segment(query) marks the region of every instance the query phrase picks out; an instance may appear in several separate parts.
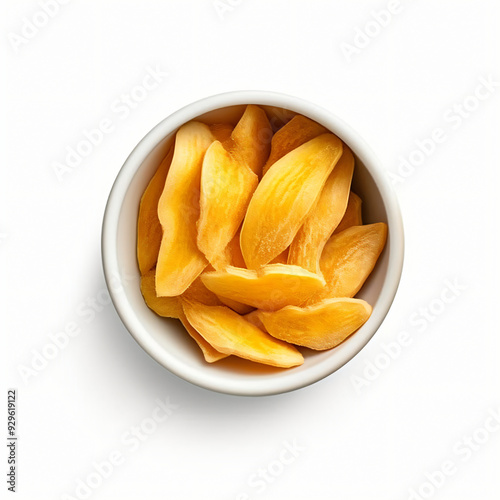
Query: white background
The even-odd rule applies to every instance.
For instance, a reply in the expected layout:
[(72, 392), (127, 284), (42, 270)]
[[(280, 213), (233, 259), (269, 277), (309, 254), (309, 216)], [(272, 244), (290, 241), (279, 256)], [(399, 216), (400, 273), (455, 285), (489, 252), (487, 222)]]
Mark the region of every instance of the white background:
[[(27, 28), (25, 23), (44, 21), (39, 1), (2, 1), (1, 17), (2, 101), (1, 240), (2, 401), (6, 401), (8, 387), (18, 388), (18, 499), (84, 498), (77, 481), (97, 481), (92, 462), (104, 462), (114, 451), (122, 454), (122, 463), (88, 496), (93, 499), (343, 499), (408, 499), (413, 488), (421, 498), (468, 500), (498, 499), (500, 434), (490, 415), (500, 410), (498, 301), (499, 253), (498, 220), (500, 89), (497, 83), (477, 101), (472, 97), (482, 78), (499, 83), (500, 11), (497, 1), (403, 1), (385, 28), (374, 26), (372, 12), (388, 8), (388, 1), (194, 0), (142, 0), (72, 1), (60, 7), (43, 27)], [(398, 297), (381, 329), (361, 353), (338, 372), (311, 387), (285, 395), (262, 398), (233, 397), (210, 392), (178, 379), (149, 358), (126, 331), (111, 305), (101, 306), (105, 287), (100, 259), (100, 234), (103, 211), (111, 185), (127, 155), (144, 134), (166, 116), (186, 104), (212, 94), (237, 89), (266, 89), (300, 96), (325, 107), (346, 120), (368, 141), (389, 172), (398, 174), (400, 162), (418, 148), (415, 141), (428, 139), (440, 127), (446, 138), (396, 185), (406, 229), (406, 260)], [(106, 117), (114, 127), (85, 159), (59, 180), (52, 167)], [(75, 323), (81, 331), (45, 365), (29, 376), (20, 373), (51, 342), (50, 337)], [(141, 83), (150, 67), (169, 74), (134, 107), (119, 111), (115, 101)], [(148, 425), (158, 398), (178, 407), (136, 447), (126, 440), (134, 426)], [(373, 36), (349, 58), (342, 51), (368, 23)], [(411, 339), (388, 363), (383, 349), (405, 330)], [(472, 110), (459, 122), (453, 106), (465, 103)], [(449, 475), (434, 474), (435, 487), (426, 481), (448, 461)], [(282, 453), (287, 443), (298, 447), (297, 456)], [(2, 402), (1, 436), (6, 434), (6, 410)], [(87, 300), (95, 300), (100, 310), (90, 314)], [(270, 483), (256, 476), (271, 467)], [(435, 311), (424, 320), (421, 307)], [(6, 473), (7, 448), (0, 456)]]

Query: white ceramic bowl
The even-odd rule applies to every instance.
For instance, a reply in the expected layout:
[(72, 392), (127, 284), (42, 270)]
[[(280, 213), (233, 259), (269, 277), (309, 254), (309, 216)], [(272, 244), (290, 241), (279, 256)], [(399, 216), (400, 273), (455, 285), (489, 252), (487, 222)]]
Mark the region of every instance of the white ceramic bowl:
[[(112, 188), (105, 211), (102, 235), (102, 252), (104, 272), (111, 297), (121, 319), (134, 338), (151, 357), (179, 377), (205, 388), (229, 394), (259, 396), (286, 392), (309, 385), (331, 374), (355, 356), (366, 344), (379, 328), (393, 301), (401, 277), (404, 249), (403, 227), (398, 203), (383, 169), (364, 140), (343, 121), (328, 111), (301, 99), (281, 94), (259, 91), (238, 91), (212, 96), (188, 105), (163, 120), (142, 139), (132, 152), (121, 169)], [(382, 222), (388, 223), (388, 242), (373, 272), (358, 295), (368, 301), (373, 307), (372, 315), (362, 328), (335, 349), (318, 352), (302, 348), (305, 360), (302, 366), (286, 370), (256, 364), (232, 356), (213, 364), (206, 364), (199, 349), (177, 320), (160, 318), (147, 307), (140, 292), (140, 278), (136, 257), (136, 232), (139, 201), (143, 192), (160, 161), (165, 155), (176, 131), (183, 124), (194, 119), (209, 123), (238, 120), (246, 104), (262, 105), (271, 115), (273, 123), (296, 113), (302, 114), (318, 122), (337, 135), (351, 148), (357, 159), (352, 189), (363, 198), (363, 223)]]

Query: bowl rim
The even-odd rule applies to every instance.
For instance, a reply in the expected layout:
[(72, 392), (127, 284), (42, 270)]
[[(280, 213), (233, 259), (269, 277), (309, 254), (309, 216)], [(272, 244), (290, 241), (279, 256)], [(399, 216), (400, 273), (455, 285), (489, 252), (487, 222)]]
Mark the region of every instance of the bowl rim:
[[(122, 322), (135, 340), (157, 362), (179, 377), (201, 387), (223, 393), (242, 396), (260, 396), (284, 393), (308, 386), (330, 375), (356, 356), (375, 334), (388, 313), (396, 294), (402, 274), (404, 255), (404, 232), (401, 214), (396, 194), (380, 162), (364, 139), (349, 125), (329, 110), (301, 98), (277, 92), (244, 90), (227, 92), (206, 97), (186, 105), (163, 119), (142, 138), (132, 151), (119, 171), (111, 189), (104, 212), (101, 239), (102, 264), (106, 283), (113, 304)], [(351, 336), (348, 348), (340, 355), (326, 359), (302, 372), (287, 371), (285, 376), (275, 377), (271, 376), (257, 377), (253, 380), (243, 384), (228, 377), (216, 376), (186, 365), (164, 350), (159, 350), (146, 329), (139, 321), (124, 294), (117, 291), (116, 280), (121, 274), (118, 263), (117, 232), (121, 208), (130, 183), (141, 165), (155, 147), (166, 137), (188, 121), (208, 112), (227, 107), (250, 104), (283, 108), (307, 116), (342, 136), (371, 175), (385, 205), (390, 236), (388, 240), (389, 260), (384, 284), (368, 322), (371, 328), (364, 336)]]

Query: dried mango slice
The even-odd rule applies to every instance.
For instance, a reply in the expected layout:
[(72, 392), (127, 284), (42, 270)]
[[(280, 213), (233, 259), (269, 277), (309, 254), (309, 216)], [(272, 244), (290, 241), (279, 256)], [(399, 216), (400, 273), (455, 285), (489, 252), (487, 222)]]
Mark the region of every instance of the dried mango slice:
[(258, 328), (263, 331), (267, 333), (267, 331), (259, 316), (259, 310), (256, 310), (244, 315), (244, 319), (251, 323)]
[(257, 362), (285, 368), (299, 365), (303, 363), (303, 356), (295, 347), (284, 342), (277, 340), (247, 321), (235, 312), (226, 307), (211, 307), (195, 302), (183, 301), (184, 312), (189, 322), (200, 334), (208, 342), (218, 351), (227, 354), (231, 354)]
[(330, 349), (341, 343), (365, 323), (371, 315), (372, 307), (362, 299), (342, 298), (334, 299), (327, 299), (314, 305), (302, 308), (294, 306), (288, 306), (276, 312), (259, 311), (258, 315), (267, 330), (272, 336), (284, 341), (318, 350)]
[(190, 324), (185, 315), (183, 310), (179, 318), (183, 325), (186, 330), (193, 339), (197, 343), (201, 350), (205, 360), (209, 363), (212, 363), (224, 358), (228, 357), (228, 354), (224, 354), (218, 351), (198, 333), (196, 329)]
[[(222, 297), (219, 297), (205, 286), (202, 280), (203, 272), (181, 296), (184, 299), (201, 303), (205, 305), (214, 306), (221, 306), (226, 305), (240, 314), (246, 314), (255, 309), (250, 306)], [(215, 270), (210, 264), (206, 267), (207, 272), (212, 272)]]
[[(153, 269), (141, 277), (141, 291), (148, 307), (160, 316), (180, 319), (186, 329), (191, 336), (198, 344), (207, 362), (211, 363), (223, 358), (227, 357), (227, 354), (222, 354), (215, 349), (202, 337), (198, 333), (189, 323), (184, 314), (180, 297), (157, 297), (155, 289), (155, 270)], [(199, 280), (198, 292), (192, 293), (188, 297), (195, 297), (203, 303), (207, 303), (210, 305), (219, 305), (221, 304), (213, 293), (207, 290)], [(207, 293), (215, 298), (215, 300), (207, 300)], [(193, 287), (198, 280), (197, 279), (184, 295), (186, 295)], [(202, 286), (206, 293), (198, 293)]]
[(211, 272), (203, 273), (201, 278), (206, 287), (220, 297), (224, 297), (262, 309), (269, 310), (276, 310), (290, 304), (299, 305), (323, 288), (325, 283), (322, 277), (296, 266), (277, 264), (268, 264), (257, 271), (237, 268), (231, 266), (222, 272)]
[(341, 221), (335, 230), (333, 234), (337, 234), (352, 226), (360, 226), (363, 224), (362, 219), (362, 200), (358, 195), (351, 191), (348, 202), (346, 210), (343, 217)]
[(240, 236), (241, 228), (239, 228), (237, 232), (229, 244), (226, 250), (229, 255), (229, 265), (236, 267), (244, 268), (246, 267), (244, 259), (241, 251), (240, 242)]
[(250, 202), (242, 227), (240, 241), (242, 253), (249, 269), (256, 269), (270, 262), (289, 246), (310, 210), (316, 201), (328, 177), (342, 154), (342, 142), (334, 134), (323, 134), (298, 147), (273, 164), (259, 184)]
[(270, 262), (270, 264), (287, 264), (288, 262), (289, 248), (287, 248)]
[(258, 177), (244, 164), (238, 162), (227, 152), (219, 141), (214, 141), (207, 150), (203, 162), (201, 177), (200, 218), (197, 225), (198, 229), (197, 243), (199, 248), (205, 255), (209, 262), (218, 267), (216, 262), (224, 252), (227, 246), (236, 234), (244, 216), (251, 197), (258, 184)]
[(232, 266), (236, 267), (247, 268), (241, 253), (240, 242), (240, 231), (239, 229), (235, 235), (221, 254), (217, 256), (211, 264), (217, 271), (221, 271), (225, 270), (228, 266)]
[[(226, 354), (222, 354), (215, 349), (190, 325), (184, 314), (180, 297), (157, 297), (155, 289), (155, 270), (153, 269), (141, 277), (141, 288), (142, 294), (147, 305), (151, 309), (157, 314), (166, 318), (176, 318), (180, 319), (184, 327), (199, 346), (206, 361), (212, 363), (228, 356)], [(206, 295), (194, 294), (199, 299), (206, 300)], [(206, 291), (215, 297), (212, 292)], [(200, 282), (202, 287), (204, 288), (204, 284)], [(216, 304), (221, 304), (218, 300)]]
[(153, 269), (141, 276), (141, 292), (148, 307), (161, 317), (179, 318), (182, 313), (182, 306), (178, 297), (157, 297), (155, 287), (155, 269)]
[[(239, 231), (230, 244), (219, 258), (215, 260), (213, 268), (210, 264), (205, 271), (209, 272), (214, 271), (214, 266), (217, 271), (224, 271), (229, 266), (235, 265), (240, 267), (234, 263), (242, 260), (241, 251), (238, 255), (239, 245)], [(207, 305), (226, 305), (238, 313), (243, 315), (255, 310), (252, 306), (221, 296), (219, 297), (205, 287), (205, 286), (201, 281), (202, 274), (193, 284), (190, 288), (199, 281), (201, 282), (204, 289), (208, 293), (215, 297), (219, 303), (209, 303), (205, 300), (198, 300), (195, 296), (187, 297), (201, 302)]]
[(297, 265), (312, 272), (320, 273), (319, 261), (323, 248), (344, 215), (348, 202), (351, 182), (354, 169), (354, 158), (348, 147), (344, 146), (342, 156), (329, 176), (314, 207), (312, 208), (291, 244), (288, 259), (289, 264)]
[(156, 270), (156, 291), (159, 296), (174, 296), (182, 294), (203, 270), (208, 263), (204, 255), (197, 247), (197, 236), (196, 223), (199, 217), (199, 196), (201, 169), (205, 152), (213, 141), (213, 137), (208, 126), (198, 122), (190, 122), (180, 128), (176, 134), (174, 154), (170, 168), (158, 206), (158, 216), (163, 229), (163, 235), (159, 252)]
[[(202, 280), (200, 275), (180, 297), (193, 301), (200, 302), (205, 305), (214, 306), (219, 306), (226, 305), (240, 314), (246, 314), (255, 309), (248, 305), (222, 297), (219, 297), (211, 291), (207, 289)], [(212, 272), (214, 270), (209, 266)]]
[(264, 110), (256, 105), (248, 105), (243, 115), (232, 132), (231, 137), (229, 141), (224, 142), (224, 147), (234, 154), (237, 160), (247, 165), (253, 172), (259, 176), (262, 174), (262, 169), (269, 155), (271, 145), (272, 131), (270, 123)]
[(250, 305), (239, 302), (223, 296), (218, 296), (219, 300), (225, 305), (234, 311), (241, 315), (248, 314), (256, 309)]
[(293, 118), (298, 114), (291, 110), (286, 109), (268, 105), (260, 105), (264, 109), (274, 131), (275, 130), (279, 130), (285, 125)]
[(145, 274), (156, 265), (157, 259), (162, 237), (162, 230), (157, 211), (158, 203), (163, 190), (173, 155), (173, 148), (172, 146), (151, 179), (141, 198), (139, 209), (137, 231), (137, 257), (141, 275)]
[(270, 166), (294, 149), (314, 138), (329, 131), (326, 128), (311, 120), (302, 115), (297, 115), (274, 134), (271, 143), (271, 149), (269, 157), (263, 169), (263, 175), (269, 170)]
[(234, 127), (229, 123), (215, 123), (217, 124), (210, 125), (210, 129), (216, 141), (217, 140), (223, 142), (229, 139)]
[(211, 291), (207, 289), (202, 280), (200, 276), (193, 281), (193, 282), (188, 288), (180, 297), (190, 300), (199, 302), (206, 305), (215, 306), (219, 306), (223, 304), (215, 294)]
[(320, 266), (327, 285), (320, 291), (308, 300), (306, 304), (312, 304), (325, 298), (342, 297), (354, 297), (372, 271), (385, 245), (387, 234), (387, 226), (384, 222), (361, 226), (353, 226), (338, 234), (332, 236), (325, 246), (320, 261)]

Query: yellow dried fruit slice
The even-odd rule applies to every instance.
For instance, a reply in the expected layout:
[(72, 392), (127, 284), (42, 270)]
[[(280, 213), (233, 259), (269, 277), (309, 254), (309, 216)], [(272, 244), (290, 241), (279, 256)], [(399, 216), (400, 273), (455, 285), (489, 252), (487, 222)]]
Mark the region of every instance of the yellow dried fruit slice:
[(221, 271), (203, 273), (201, 278), (206, 287), (220, 297), (224, 297), (265, 310), (276, 310), (290, 304), (299, 305), (323, 288), (325, 284), (323, 278), (300, 267), (280, 264), (269, 264), (256, 271), (229, 266), (225, 271)]
[(234, 127), (229, 123), (215, 123), (217, 124), (210, 125), (210, 129), (214, 137), (217, 141), (223, 142), (229, 139)]
[(226, 250), (229, 256), (229, 265), (236, 267), (245, 268), (246, 266), (241, 250), (240, 243), (240, 236), (241, 228), (239, 228), (237, 232), (229, 244)]
[(152, 269), (156, 264), (162, 237), (162, 230), (157, 211), (158, 203), (164, 187), (166, 179), (173, 155), (173, 148), (172, 146), (151, 179), (141, 198), (139, 209), (137, 231), (137, 257), (141, 276)]
[[(155, 290), (155, 275), (153, 269), (141, 277), (141, 290), (146, 303), (150, 309), (160, 316), (164, 317), (180, 319), (184, 326), (192, 338), (196, 341), (203, 353), (205, 360), (210, 363), (227, 357), (227, 354), (223, 354), (214, 349), (189, 323), (184, 314), (180, 297), (157, 297)], [(215, 297), (216, 302), (207, 300), (206, 295), (195, 294), (191, 295), (214, 305), (219, 305), (220, 303), (212, 292), (206, 291)], [(203, 289), (204, 285), (200, 282)]]
[(232, 266), (236, 267), (247, 268), (241, 253), (240, 242), (240, 231), (239, 229), (235, 235), (221, 254), (217, 256), (211, 264), (217, 271), (221, 271), (225, 270), (228, 266)]
[(267, 332), (267, 331), (259, 316), (259, 310), (257, 309), (253, 311), (244, 315), (244, 319), (251, 323), (262, 331)]
[(278, 130), (281, 128), (297, 115), (297, 113), (293, 111), (268, 105), (260, 105), (264, 109), (273, 129), (274, 130)]
[[(206, 288), (201, 278), (203, 274), (199, 276), (181, 296), (182, 298), (193, 301), (199, 302), (205, 305), (214, 306), (220, 306), (225, 305), (229, 307), (240, 314), (246, 314), (255, 309), (251, 306), (222, 297), (219, 297), (211, 291)], [(211, 271), (214, 269), (209, 266)]]
[(270, 166), (294, 149), (314, 138), (329, 131), (326, 128), (302, 115), (297, 115), (274, 134), (271, 143), (271, 149), (269, 157), (263, 169), (263, 175), (269, 170)]
[(372, 309), (368, 303), (360, 299), (342, 298), (327, 299), (314, 305), (302, 308), (294, 306), (288, 306), (276, 312), (259, 311), (258, 315), (269, 334), (278, 339), (317, 350), (323, 350), (332, 348), (339, 344), (361, 327), (370, 317)]
[(272, 337), (247, 321), (235, 312), (226, 307), (213, 307), (190, 301), (183, 301), (184, 312), (189, 322), (200, 334), (208, 342), (219, 352), (234, 355), (257, 362), (279, 367), (286, 368), (303, 364), (303, 356), (295, 347)]
[(190, 324), (185, 315), (183, 311), (179, 318), (183, 325), (186, 330), (193, 339), (197, 343), (201, 350), (205, 360), (209, 363), (212, 363), (228, 357), (228, 354), (225, 354), (218, 351), (198, 333), (196, 329)]
[[(141, 291), (148, 307), (161, 317), (179, 318), (190, 335), (198, 344), (207, 362), (211, 363), (229, 356), (219, 352), (215, 349), (202, 337), (198, 333), (189, 323), (184, 314), (181, 301), (179, 296), (173, 297), (157, 297), (155, 289), (155, 270), (152, 269), (141, 277)], [(216, 296), (205, 288), (201, 281), (196, 280), (190, 288), (185, 292), (185, 296), (194, 297), (202, 303), (206, 303), (209, 305), (221, 305)], [(196, 285), (197, 290), (193, 291), (188, 296), (188, 292)], [(210, 296), (214, 297), (216, 300), (211, 300)], [(201, 286), (205, 291), (201, 291)], [(198, 285), (194, 284), (199, 281)]]
[(213, 141), (213, 137), (208, 126), (198, 122), (190, 122), (181, 127), (176, 134), (174, 154), (170, 168), (158, 206), (158, 215), (163, 231), (163, 235), (159, 252), (156, 270), (156, 289), (158, 296), (174, 296), (182, 294), (203, 270), (208, 263), (204, 255), (197, 247), (197, 236), (196, 223), (199, 217), (199, 197), (201, 170), (204, 154)]
[(354, 158), (348, 147), (344, 145), (342, 156), (329, 176), (314, 207), (312, 208), (291, 244), (288, 259), (289, 264), (297, 265), (312, 272), (320, 273), (319, 261), (323, 248), (344, 215), (348, 202), (351, 182), (354, 169)]
[(204, 157), (201, 176), (200, 217), (197, 225), (198, 229), (197, 241), (198, 247), (212, 264), (217, 268), (217, 261), (223, 254), (226, 248), (233, 238), (241, 224), (251, 197), (258, 183), (258, 177), (244, 164), (238, 162), (227, 152), (219, 141), (214, 141), (207, 150)]
[[(240, 245), (240, 233), (238, 231), (225, 250), (213, 263), (213, 267), (209, 265), (206, 270), (208, 272), (214, 271), (214, 267), (218, 271), (225, 271), (228, 266), (245, 267), (245, 262), (241, 254)], [(208, 305), (225, 305), (240, 314), (246, 314), (254, 310), (255, 308), (237, 301), (229, 299), (226, 297), (219, 297), (209, 290), (203, 285), (206, 291), (216, 297), (220, 304), (209, 304), (205, 301), (202, 300), (198, 301)], [(195, 283), (200, 279), (202, 275), (193, 282)], [(192, 300), (197, 300), (194, 296)]]
[[(211, 306), (219, 306), (223, 304), (215, 294), (206, 288), (199, 276), (181, 296), (167, 297), (157, 297), (155, 287), (155, 270), (154, 268), (141, 277), (141, 290), (147, 306), (159, 315), (163, 317), (180, 318), (180, 312), (182, 312), (182, 307), (179, 300), (181, 297), (189, 300), (193, 300)], [(250, 311), (246, 310), (245, 314)]]
[(219, 300), (225, 305), (234, 311), (241, 315), (247, 314), (256, 309), (253, 306), (239, 302), (223, 296), (218, 296)]
[(234, 154), (237, 160), (245, 164), (256, 174), (260, 177), (264, 165), (269, 156), (272, 134), (271, 126), (264, 110), (258, 106), (254, 105), (248, 105), (243, 115), (232, 132), (230, 140), (224, 142), (224, 147)]
[(249, 269), (256, 269), (270, 262), (289, 246), (310, 210), (316, 201), (328, 177), (342, 154), (342, 142), (334, 134), (323, 134), (298, 147), (273, 164), (259, 184), (250, 202), (242, 227), (240, 241), (243, 256)]
[(155, 287), (155, 269), (153, 269), (141, 276), (141, 291), (147, 306), (159, 316), (171, 318), (179, 318), (182, 313), (182, 306), (179, 300), (179, 297), (157, 297)]
[(270, 264), (287, 264), (288, 262), (289, 248), (287, 248), (270, 262)]
[(343, 297), (354, 297), (372, 271), (385, 245), (387, 234), (387, 226), (384, 222), (361, 226), (353, 226), (336, 235), (332, 236), (325, 246), (320, 261), (320, 266), (326, 282), (326, 287), (310, 298), (306, 304), (312, 304), (326, 298)]
[(362, 200), (358, 195), (351, 191), (348, 202), (346, 210), (343, 217), (341, 221), (335, 230), (333, 234), (337, 234), (352, 226), (360, 226), (363, 224), (362, 219)]
[(201, 275), (197, 278), (196, 278), (186, 291), (181, 295), (182, 298), (190, 300), (199, 302), (206, 305), (215, 306), (219, 306), (223, 304), (215, 294), (211, 291), (207, 289), (202, 280)]

